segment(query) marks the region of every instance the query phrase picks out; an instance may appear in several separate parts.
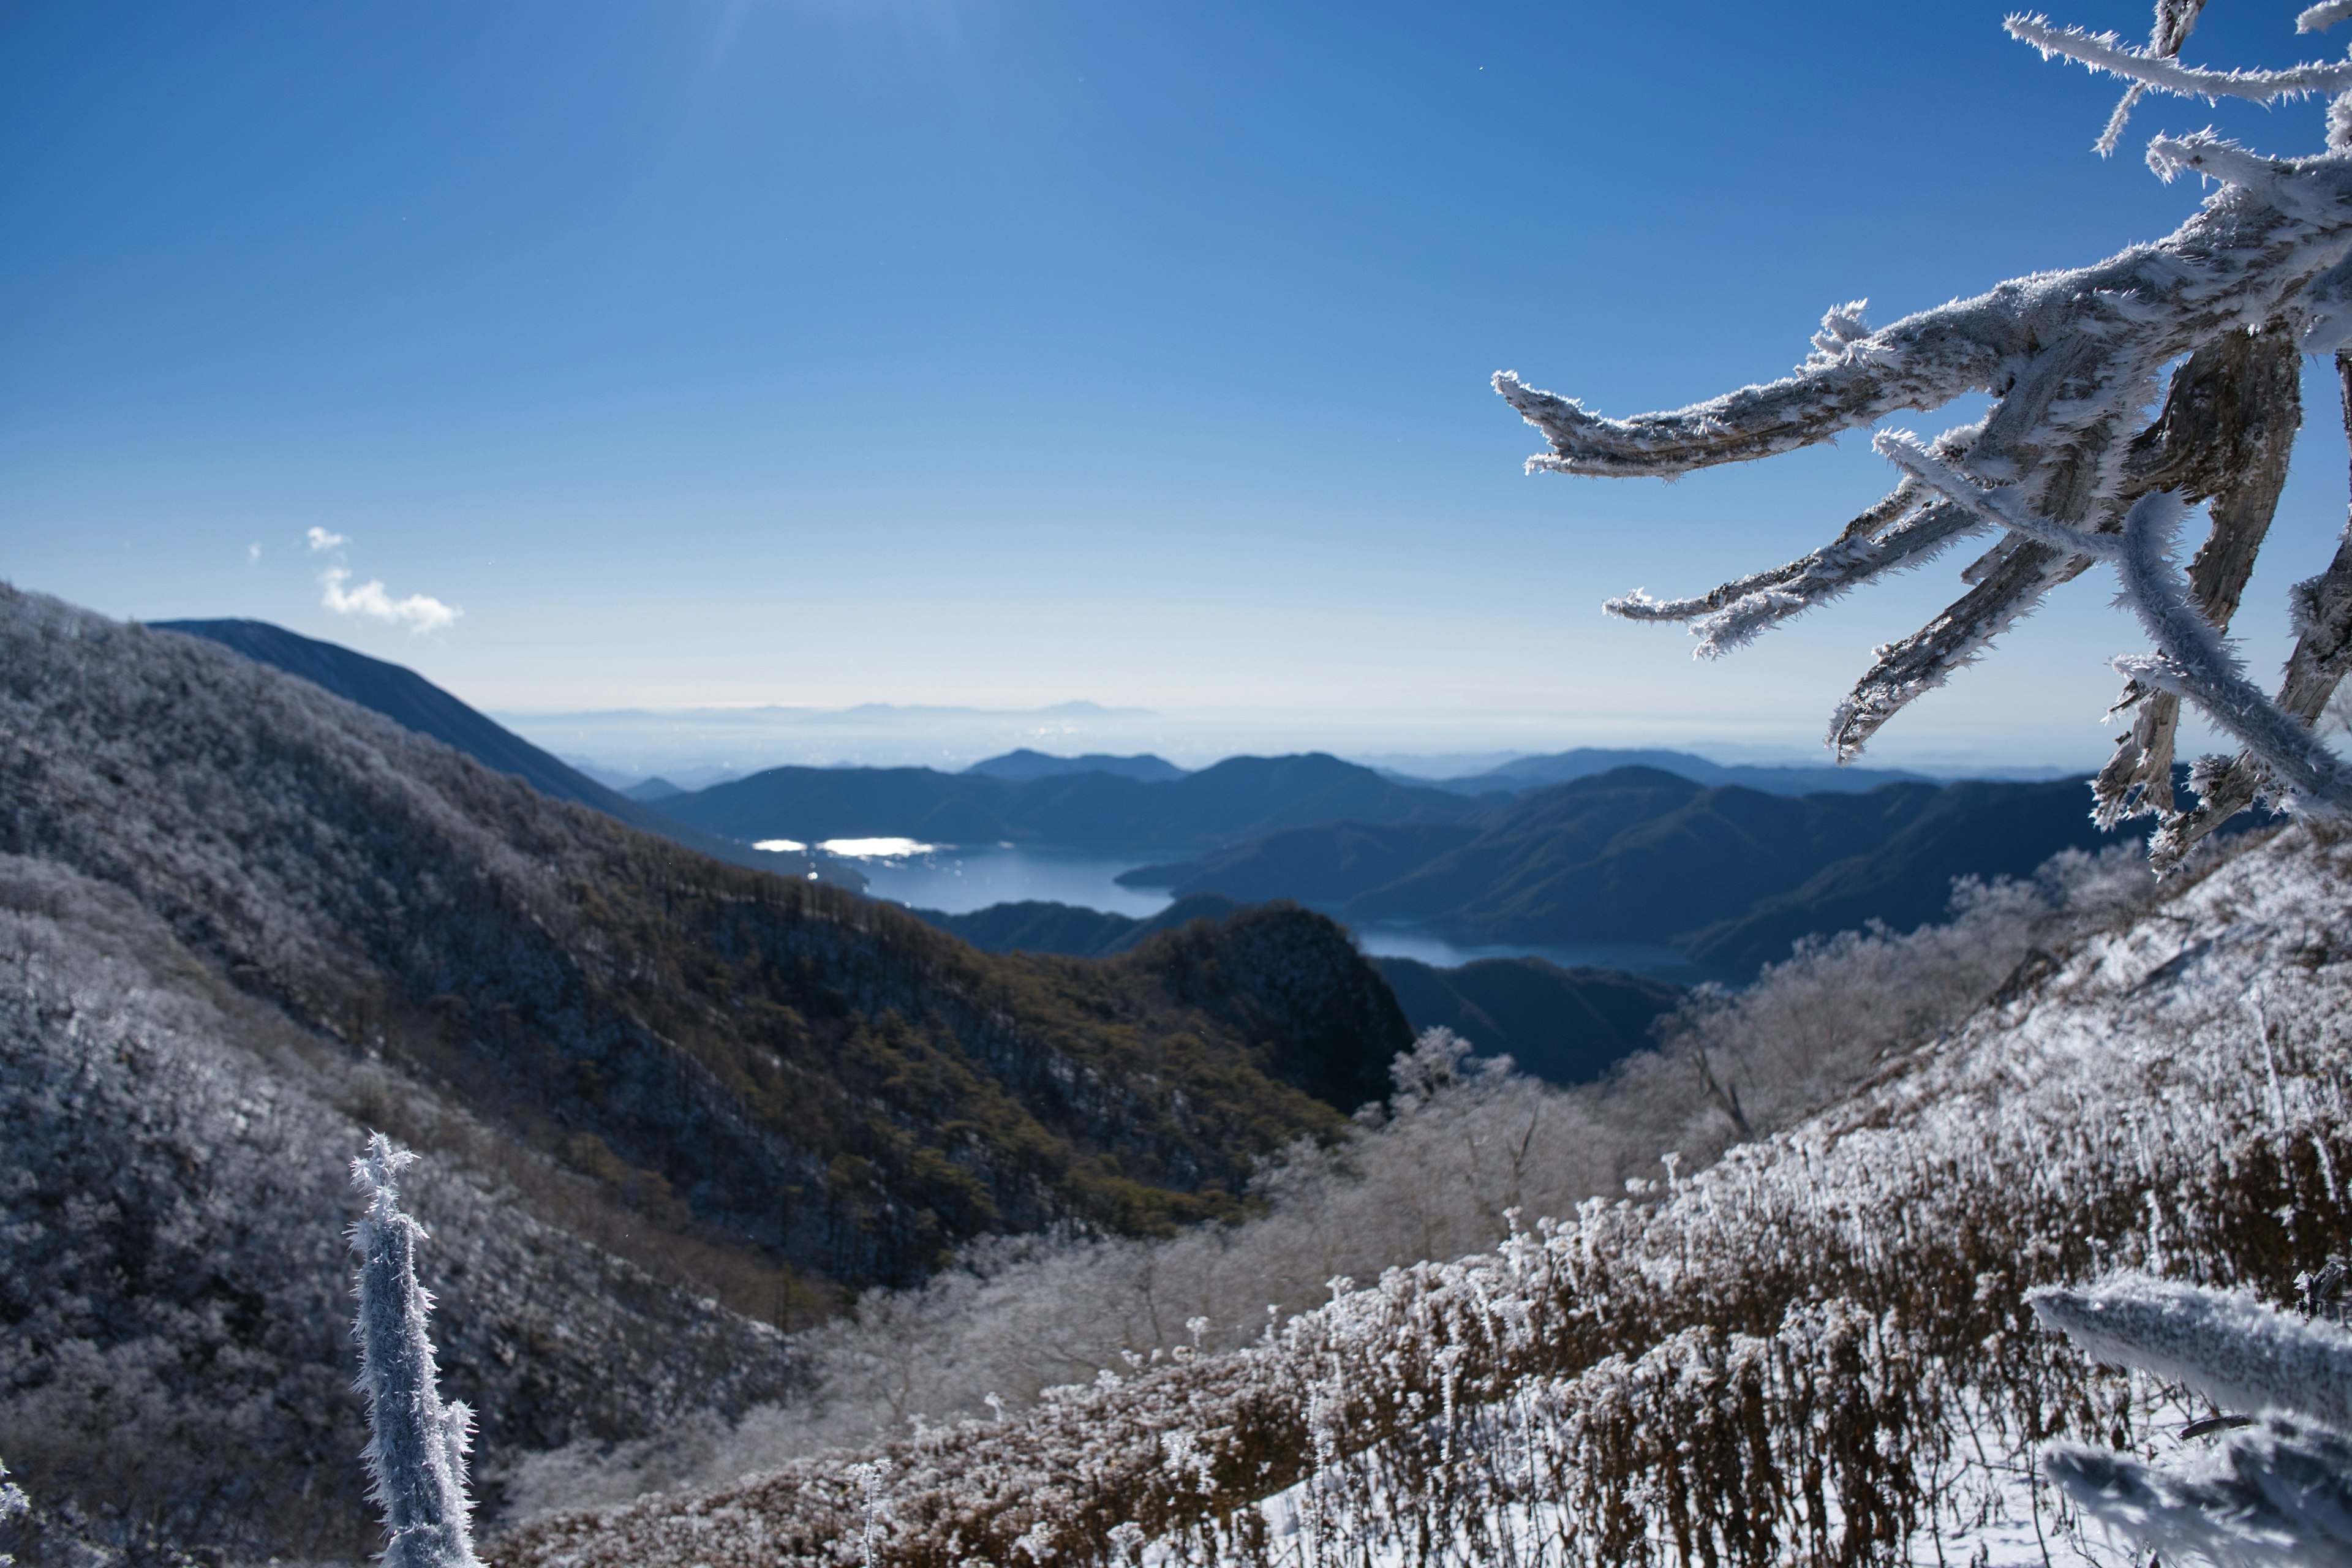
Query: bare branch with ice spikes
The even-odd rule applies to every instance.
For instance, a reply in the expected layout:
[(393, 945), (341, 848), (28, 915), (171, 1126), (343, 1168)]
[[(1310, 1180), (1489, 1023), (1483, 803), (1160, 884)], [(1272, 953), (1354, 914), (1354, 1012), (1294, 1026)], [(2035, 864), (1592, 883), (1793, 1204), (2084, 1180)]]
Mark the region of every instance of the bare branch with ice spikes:
[(2224, 1568), (2342, 1568), (2352, 1560), (2352, 1444), (2335, 1433), (2273, 1419), (2231, 1432), (2209, 1451), (2187, 1453), (2161, 1468), (2114, 1450), (2073, 1444), (2053, 1445), (2044, 1457), (2045, 1472), (2085, 1513), (2122, 1533), (2165, 1562), (2202, 1560)]
[(2105, 1448), (2055, 1444), (2043, 1457), (2046, 1472), (2082, 1509), (2166, 1558), (2200, 1557), (2226, 1568), (2282, 1564), (2339, 1567), (2352, 1561), (2352, 1445), (2342, 1434), (2352, 1426), (2352, 1332), (2324, 1319), (2303, 1321), (2234, 1294), (2137, 1275), (2123, 1275), (2084, 1292), (2046, 1288), (2027, 1295), (2037, 1318), (2095, 1360), (2184, 1383), (2226, 1411), (2262, 1419), (2230, 1431), (2218, 1445), (2158, 1468)]
[(2352, 771), (2320, 741), (2307, 722), (2280, 708), (2244, 677), (2241, 661), (2193, 603), (2189, 584), (2168, 556), (2183, 509), (2173, 492), (2157, 492), (2136, 504), (2126, 521), (2117, 572), (2125, 585), (2124, 600), (2137, 614), (2160, 650), (2152, 655), (2118, 657), (2116, 668), (2142, 683), (2188, 698), (2243, 746), (2286, 791), (2287, 808), (2352, 816)]
[(2185, 509), (2177, 491), (2155, 491), (2133, 504), (2119, 535), (2088, 534), (2035, 514), (2007, 489), (1981, 489), (1937, 458), (1914, 437), (1890, 431), (1875, 438), (1875, 447), (1926, 487), (2056, 553), (2070, 553), (2113, 562), (2124, 589), (2119, 599), (2136, 613), (2158, 649), (2155, 654), (2118, 657), (2116, 668), (2141, 684), (2189, 698), (2244, 746), (2287, 791), (2289, 806), (2352, 816), (2352, 770), (2319, 742), (2308, 723), (2277, 707), (2245, 678), (2241, 661), (2193, 601), (2193, 590), (2169, 556)]
[[(1722, 658), (1781, 623), (1888, 574), (1921, 566), (1960, 539), (1984, 531), (1989, 522), (1968, 510), (1924, 497), (1919, 484), (1908, 479), (1849, 523), (1833, 542), (1791, 563), (1727, 583), (1702, 596), (1667, 601), (1639, 592), (1603, 603), (1606, 611), (1622, 618), (1648, 621), (1696, 621), (1696, 658)], [(1981, 428), (1973, 425), (1939, 437), (1934, 449), (1948, 458), (1958, 458)]]
[(380, 1561), (389, 1568), (480, 1568), (470, 1540), (470, 1503), (466, 1489), (471, 1413), (463, 1403), (442, 1403), (426, 1321), (433, 1302), (414, 1276), (415, 1248), (424, 1228), (399, 1207), (398, 1177), (416, 1156), (373, 1132), (365, 1154), (352, 1163), (352, 1180), (368, 1204), (350, 1237), (360, 1261), (356, 1287), (359, 1308), (354, 1332), (362, 1353), (359, 1387), (367, 1398), (371, 1438), (365, 1451), (373, 1500), (383, 1510), (388, 1540)]
[(2113, 33), (2094, 35), (2079, 27), (2056, 28), (2042, 16), (2020, 15), (2006, 18), (2007, 30), (2048, 58), (2058, 57), (2161, 90), (2212, 100), (2227, 97), (2266, 103), (2319, 93), (2336, 94), (2352, 88), (2352, 61), (2305, 64), (2281, 70), (2212, 70), (2180, 66), (2176, 60), (2130, 47)]
[(2352, 1432), (2352, 1331), (2320, 1318), (2307, 1321), (2282, 1313), (2248, 1297), (2135, 1273), (2117, 1275), (2085, 1291), (2045, 1287), (2026, 1297), (2042, 1325), (2063, 1331), (2083, 1352), (2105, 1364), (2136, 1368), (2167, 1380), (2181, 1382), (2225, 1410), (2250, 1415), (2274, 1415)]
[[(2177, 58), (2206, 0), (2156, 0), (2154, 21), (2147, 54), (2153, 58)], [(2133, 107), (2147, 89), (2147, 84), (2136, 80), (2126, 88), (2094, 148), (2102, 157), (2110, 156), (2118, 144)]]
[(2296, 21), (2296, 29), (2300, 34), (2323, 31), (2352, 16), (2352, 0), (2323, 0), (2323, 3), (2311, 5), (2299, 15)]
[[(1610, 419), (1503, 373), (1496, 387), (1547, 438), (1550, 450), (1529, 460), (1530, 471), (1662, 478), (1822, 443), (1899, 408), (1929, 409), (1970, 390), (1989, 393), (1995, 404), (1963, 459), (1945, 466), (1960, 489), (1917, 508), (1874, 508), (1832, 547), (1782, 566), (1732, 580), (1701, 598), (1665, 602), (1637, 594), (1609, 606), (1630, 618), (1701, 620), (1702, 652), (1724, 652), (1778, 622), (1898, 566), (1925, 559), (1947, 538), (1975, 531), (1938, 507), (1954, 506), (2001, 528), (2004, 541), (1962, 574), (1969, 591), (1911, 637), (1885, 646), (1834, 715), (1829, 742), (1841, 761), (1850, 760), (1894, 714), (1984, 654), (1997, 637), (2097, 558), (2116, 560), (2126, 510), (2152, 488), (2179, 488), (2218, 499), (2244, 490), (2246, 517), (2226, 530), (2250, 557), (2255, 537), (2252, 458), (2213, 458), (2214, 473), (2149, 473), (2144, 411), (2178, 360), (2253, 332), (2282, 345), (2352, 343), (2352, 148), (2297, 160), (2265, 159), (2209, 135), (2156, 140), (2149, 156), (2160, 174), (2195, 173), (2220, 183), (2195, 216), (2168, 237), (2074, 271), (2033, 275), (1867, 332), (1855, 306), (1831, 311), (1805, 364), (1790, 376), (1675, 410)], [(2333, 760), (2295, 740), (2291, 707), (2248, 701), (2244, 678), (2194, 658), (2185, 664), (2167, 654), (2141, 674), (2150, 690), (2189, 685), (2225, 709), (2232, 733), (2252, 733), (2255, 768), (2275, 754), (2286, 792), (2312, 806), (2338, 799)], [(2196, 72), (2113, 43), (2019, 18), (2019, 36), (2152, 84), (2272, 97), (2352, 84), (2352, 64), (2284, 74)], [(2176, 43), (2194, 14), (2182, 4), (2160, 12), (2158, 47)]]

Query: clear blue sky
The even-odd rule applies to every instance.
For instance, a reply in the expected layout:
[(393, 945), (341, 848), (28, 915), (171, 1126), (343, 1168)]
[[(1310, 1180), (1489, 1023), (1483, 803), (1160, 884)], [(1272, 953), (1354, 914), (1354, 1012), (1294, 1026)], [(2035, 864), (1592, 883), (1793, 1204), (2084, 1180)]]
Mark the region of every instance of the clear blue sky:
[[(0, 575), (119, 616), (256, 616), (405, 662), (499, 711), (750, 702), (1129, 705), (1420, 747), (1668, 742), (1804, 753), (1874, 644), (1906, 633), (1956, 593), (1957, 559), (1790, 627), (1726, 664), (1695, 664), (1682, 631), (1606, 621), (1598, 601), (1636, 586), (1682, 594), (1811, 548), (1890, 482), (1864, 442), (1654, 486), (1523, 477), (1536, 438), (1486, 385), (1502, 366), (1613, 414), (1680, 404), (1787, 371), (1827, 305), (1866, 295), (1877, 322), (2034, 268), (2081, 264), (2177, 225), (2200, 195), (2140, 165), (2146, 134), (2215, 123), (2271, 153), (2315, 150), (2322, 112), (2150, 101), (2116, 160), (2088, 152), (2115, 91), (2004, 37), (1999, 4), (1327, 4), (1320, 0), (600, 0), (205, 5), (0, 5)], [(1874, 756), (2074, 763), (2103, 754), (2108, 656), (2143, 642), (2086, 576), (1984, 665), (1886, 731)], [(2280, 588), (2323, 563), (2344, 513), (2344, 444), (2323, 379), (2292, 495), (2245, 617), (2261, 669), (2284, 652)], [(2254, 65), (2340, 50), (2290, 32), (2294, 5), (2215, 0), (2189, 58)], [(463, 615), (425, 634), (321, 604), (330, 568), (341, 595), (427, 595)], [(2147, 5), (2098, 0), (2058, 17), (2145, 35)]]

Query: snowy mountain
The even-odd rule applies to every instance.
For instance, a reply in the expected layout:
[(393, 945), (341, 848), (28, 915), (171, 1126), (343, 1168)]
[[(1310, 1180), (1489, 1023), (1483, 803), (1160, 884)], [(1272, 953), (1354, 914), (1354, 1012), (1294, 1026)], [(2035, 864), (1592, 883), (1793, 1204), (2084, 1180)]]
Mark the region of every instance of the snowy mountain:
[(1694, 1173), (1675, 1168), (1548, 1219), (1525, 1213), (1497, 1250), (1332, 1284), (1333, 1299), (1226, 1352), (1135, 1340), (1133, 1360), (1055, 1391), (1027, 1412), (933, 1425), (904, 1441), (799, 1458), (733, 1483), (530, 1524), (499, 1543), (502, 1564), (832, 1563), (864, 1536), (889, 1561), (1554, 1563), (2132, 1560), (2033, 1471), (2038, 1449), (2058, 1436), (2160, 1457), (2209, 1406), (2169, 1384), (2102, 1369), (2032, 1319), (2026, 1289), (2132, 1267), (2233, 1286), (2276, 1302), (2352, 1240), (2341, 1177), (2352, 1154), (2352, 847), (2297, 826), (2179, 877), (2155, 907), (2059, 954), (2031, 959), (1960, 1026), (1895, 1056), (1817, 1112)]
[(243, 1557), (358, 1558), (368, 1546), (343, 1314), (344, 1165), (372, 1126), (419, 1149), (446, 1384), (478, 1411), (495, 1521), (504, 1465), (557, 1445), (642, 1439), (683, 1417), (781, 1398), (793, 1377), (775, 1331), (821, 1317), (858, 1284), (915, 1281), (971, 1238), (1076, 1223), (1112, 1235), (1240, 1212), (1255, 1160), (1299, 1138), (1332, 1137), (1411, 1034), (1386, 987), (1329, 921), (1299, 910), (1255, 911), (1173, 931), (1114, 962), (991, 957), (849, 890), (723, 864), (564, 802), (320, 688), (205, 640), (124, 624), (0, 587), (0, 1426), (1, 1456), (38, 1500), (39, 1562), (76, 1560), (74, 1540), (159, 1561), (198, 1544)]

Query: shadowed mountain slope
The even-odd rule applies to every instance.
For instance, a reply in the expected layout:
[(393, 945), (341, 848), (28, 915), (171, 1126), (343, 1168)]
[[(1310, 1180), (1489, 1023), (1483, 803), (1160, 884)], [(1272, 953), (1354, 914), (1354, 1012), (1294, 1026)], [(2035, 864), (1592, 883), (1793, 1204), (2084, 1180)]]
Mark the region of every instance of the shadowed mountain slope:
[(1097, 772), (1050, 774), (1020, 783), (974, 773), (947, 774), (922, 768), (853, 769), (778, 768), (662, 802), (662, 811), (707, 831), (751, 841), (781, 837), (809, 843), (837, 837), (900, 837), (949, 844), (1007, 843), (1144, 853), (1190, 852), (1289, 827), (1343, 820), (1385, 823), (1455, 821), (1478, 809), (1475, 802), (1443, 790), (1399, 785), (1369, 770), (1322, 753), (1268, 758), (1240, 757), (1165, 782), (1149, 782)]
[(827, 858), (771, 853), (687, 826), (653, 809), (645, 800), (607, 787), (513, 733), (410, 669), (265, 623), (247, 619), (190, 619), (150, 623), (152, 627), (203, 637), (304, 679), (410, 729), (446, 743), (496, 771), (521, 777), (545, 795), (593, 807), (629, 825), (732, 863), (793, 875), (816, 869), (826, 879), (861, 889), (865, 881), (857, 872)]
[(1566, 968), (1535, 958), (1489, 958), (1446, 970), (1405, 958), (1381, 957), (1373, 960), (1417, 1030), (1443, 1026), (1470, 1041), (1482, 1055), (1511, 1055), (1522, 1070), (1562, 1085), (1593, 1081), (1631, 1053), (1652, 1046), (1651, 1025), (1683, 1000), (1683, 987), (1622, 971), (1585, 967)]

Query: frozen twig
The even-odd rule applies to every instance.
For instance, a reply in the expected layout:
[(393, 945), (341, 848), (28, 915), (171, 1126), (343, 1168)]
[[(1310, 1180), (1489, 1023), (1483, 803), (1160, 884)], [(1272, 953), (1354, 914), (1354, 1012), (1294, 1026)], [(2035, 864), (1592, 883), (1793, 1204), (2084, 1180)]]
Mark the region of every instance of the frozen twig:
[(466, 1479), (471, 1413), (463, 1403), (444, 1404), (438, 1394), (435, 1352), (425, 1330), (432, 1300), (415, 1279), (414, 1253), (424, 1228), (399, 1207), (397, 1179), (416, 1157), (372, 1132), (366, 1154), (352, 1162), (352, 1182), (368, 1204), (351, 1236), (358, 1258), (356, 1336), (361, 1353), (360, 1388), (367, 1397), (371, 1438), (364, 1454), (373, 1484), (371, 1495), (383, 1510), (389, 1539), (381, 1561), (389, 1568), (479, 1568), (471, 1542)]

